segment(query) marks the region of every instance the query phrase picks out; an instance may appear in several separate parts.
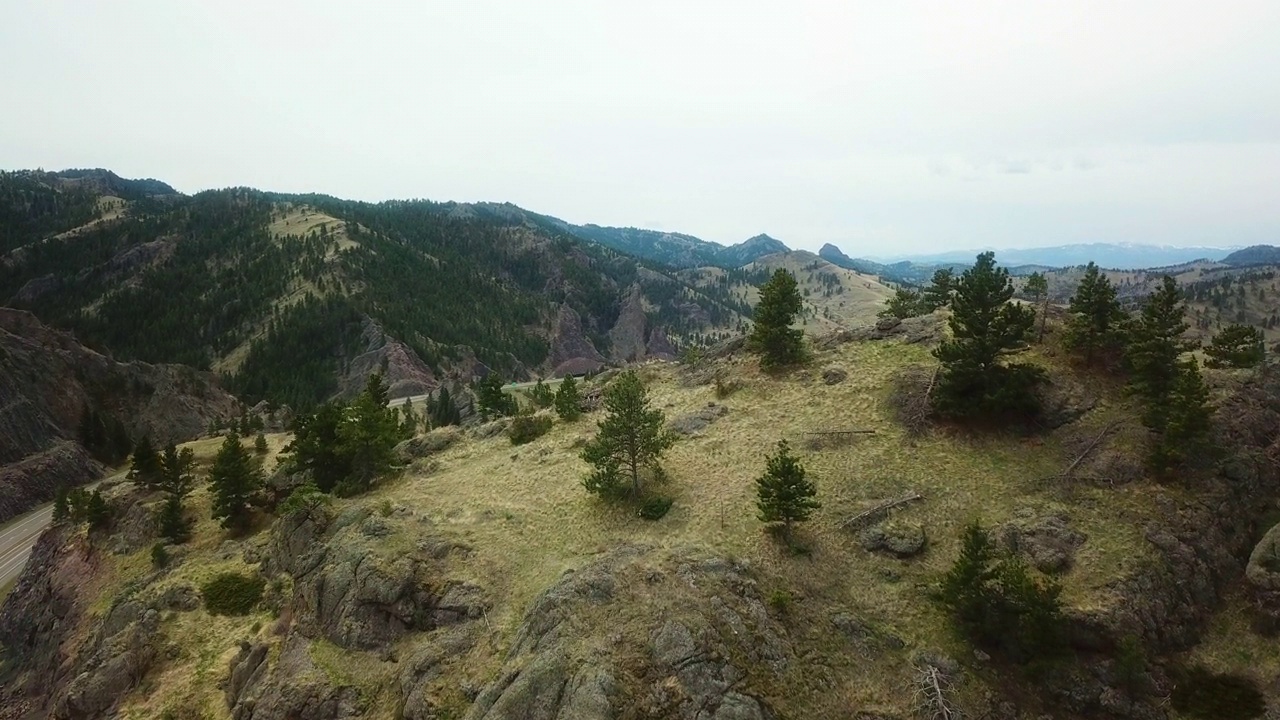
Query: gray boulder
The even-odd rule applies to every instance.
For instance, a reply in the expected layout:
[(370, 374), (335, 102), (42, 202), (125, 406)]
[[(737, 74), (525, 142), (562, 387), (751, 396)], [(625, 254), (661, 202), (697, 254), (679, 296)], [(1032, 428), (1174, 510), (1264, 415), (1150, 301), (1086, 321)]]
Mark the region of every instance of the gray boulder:
[(268, 646), (261, 644), (242, 644), (240, 651), (230, 664), (228, 677), (223, 686), (228, 707), (233, 720), (292, 720), (297, 717), (312, 720), (341, 720), (363, 716), (369, 704), (355, 687), (335, 683), (311, 661), (307, 641), (296, 635), (290, 635), (282, 646), (278, 657), (273, 666), (268, 659)]
[(1250, 555), (1246, 569), (1246, 578), (1257, 589), (1267, 591), (1280, 591), (1280, 523), (1271, 528), (1254, 548)]
[(681, 416), (671, 421), (668, 426), (669, 430), (678, 434), (688, 436), (694, 435), (720, 418), (728, 414), (728, 407), (710, 402), (707, 406), (696, 411)]
[(922, 552), (926, 544), (926, 535), (924, 529), (918, 524), (899, 521), (890, 521), (864, 529), (860, 535), (860, 542), (863, 548), (869, 551), (882, 551), (900, 558), (912, 557)]
[(1038, 516), (1029, 511), (1023, 511), (1013, 520), (997, 528), (997, 535), (1010, 551), (1024, 555), (1037, 569), (1047, 573), (1058, 573), (1068, 570), (1073, 563), (1075, 554), (1088, 537), (1071, 527), (1069, 517), (1061, 512)]
[(832, 366), (824, 369), (822, 373), (822, 377), (825, 384), (830, 385), (838, 384), (846, 380), (848, 376), (848, 372), (844, 368), (837, 366)]

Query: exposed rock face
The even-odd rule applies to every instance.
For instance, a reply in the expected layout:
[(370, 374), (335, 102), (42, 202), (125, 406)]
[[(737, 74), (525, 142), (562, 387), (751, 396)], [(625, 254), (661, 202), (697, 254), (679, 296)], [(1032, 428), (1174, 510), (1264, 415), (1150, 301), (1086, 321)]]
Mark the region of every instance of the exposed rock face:
[(446, 426), (433, 429), (426, 433), (404, 441), (398, 444), (395, 449), (396, 456), (402, 462), (410, 462), (415, 459), (422, 458), (441, 452), (462, 438), (463, 433), (460, 427), (454, 426)]
[(365, 350), (350, 361), (347, 372), (340, 380), (340, 396), (353, 397), (363, 390), (370, 374), (380, 372), (389, 389), (388, 397), (392, 399), (427, 394), (433, 391), (439, 384), (432, 370), (405, 344), (388, 336), (378, 324), (369, 318), (365, 318), (361, 338)]
[(384, 539), (396, 531), (394, 519), (376, 518), (380, 527), (372, 530), (366, 520), (374, 520), (367, 509), (354, 508), (331, 520), (323, 513), (282, 518), (274, 525), (262, 567), (268, 575), (286, 571), (294, 580), (293, 610), (296, 629), (307, 637), (324, 637), (344, 648), (370, 649), (383, 647), (411, 632), (423, 631), (480, 617), (487, 603), (481, 590), (465, 582), (445, 579), (447, 562), (426, 552), (386, 554)]
[(227, 703), (233, 720), (291, 720), (298, 717), (313, 720), (342, 720), (364, 715), (367, 705), (356, 688), (331, 681), (311, 660), (306, 640), (295, 634), (286, 639), (274, 664), (268, 660), (268, 646), (244, 644), (230, 664), (229, 676), (224, 686)]
[(662, 327), (654, 327), (650, 334), (646, 349), (647, 356), (651, 358), (670, 361), (676, 359), (676, 349), (671, 343), (665, 331)]
[(622, 307), (614, 327), (610, 330), (611, 350), (611, 357), (615, 362), (622, 363), (633, 362), (644, 359), (646, 348), (646, 321), (643, 296), (640, 286), (636, 284), (631, 287), (622, 303)]
[(553, 368), (552, 374), (558, 378), (568, 374), (581, 374), (597, 370), (604, 365), (605, 359), (585, 335), (579, 314), (567, 304), (561, 304), (552, 337), (550, 355), (547, 362)]
[(1269, 530), (1251, 552), (1246, 568), (1246, 576), (1250, 583), (1260, 590), (1269, 591), (1280, 591), (1280, 523)]
[(674, 419), (667, 426), (673, 432), (687, 436), (696, 434), (709, 425), (729, 413), (727, 407), (710, 402), (706, 407)]
[(863, 548), (869, 551), (882, 551), (900, 558), (905, 558), (917, 555), (924, 550), (926, 539), (924, 529), (918, 524), (899, 521), (889, 521), (865, 529), (860, 534), (860, 541)]
[(856, 340), (879, 340), (896, 338), (908, 343), (922, 343), (926, 345), (935, 345), (942, 339), (945, 325), (945, 321), (940, 311), (926, 315), (903, 319), (891, 318), (883, 319), (872, 325), (851, 330), (841, 330), (818, 339), (814, 344), (820, 349), (831, 349), (845, 343)]
[[(748, 570), (725, 559), (699, 557), (683, 551), (666, 557), (648, 547), (623, 546), (585, 567), (567, 574), (533, 601), (509, 651), (506, 667), (480, 694), (466, 716), (467, 720), (611, 720), (629, 709), (647, 717), (670, 717), (685, 720), (764, 720), (775, 717), (767, 705), (751, 692), (751, 677), (729, 659), (739, 653), (767, 672), (783, 672), (790, 661), (790, 650), (781, 630), (767, 613)], [(629, 641), (645, 648), (644, 668), (635, 667), (635, 657), (616, 656)], [(642, 634), (632, 637), (591, 626), (609, 617), (610, 628), (632, 628)], [(583, 638), (599, 638), (584, 647)]]
[(997, 535), (1009, 550), (1025, 555), (1036, 568), (1046, 573), (1058, 573), (1069, 569), (1073, 562), (1076, 551), (1085, 544), (1087, 536), (1070, 526), (1069, 518), (1062, 512), (1039, 517), (1029, 512), (1023, 512), (1015, 519), (996, 529)]
[(823, 370), (822, 377), (825, 384), (830, 385), (838, 384), (847, 379), (848, 373), (844, 368), (836, 366), (831, 366)]
[[(240, 403), (218, 387), (215, 376), (182, 366), (116, 362), (79, 344), (70, 334), (48, 328), (28, 312), (0, 308), (0, 399), (0, 476), (7, 491), (0, 500), (0, 520), (52, 498), (54, 486), (82, 484), (97, 475), (100, 468), (63, 442), (76, 442), (80, 421), (87, 408), (122, 420), (132, 435), (150, 434), (158, 444), (189, 440), (203, 433), (212, 419), (225, 420), (239, 415)], [(30, 457), (31, 465), (9, 466)]]

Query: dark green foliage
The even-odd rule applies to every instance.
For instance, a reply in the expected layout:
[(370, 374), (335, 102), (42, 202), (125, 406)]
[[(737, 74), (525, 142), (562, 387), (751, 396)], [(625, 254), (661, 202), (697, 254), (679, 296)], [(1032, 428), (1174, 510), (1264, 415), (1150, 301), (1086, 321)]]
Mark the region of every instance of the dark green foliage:
[(148, 436), (143, 435), (138, 441), (133, 451), (131, 467), (127, 475), (128, 480), (144, 486), (154, 488), (160, 484), (163, 474), (160, 459)]
[(1175, 684), (1171, 696), (1172, 705), (1181, 714), (1203, 720), (1244, 720), (1261, 717), (1266, 710), (1265, 698), (1251, 679), (1239, 675), (1219, 674), (1202, 667), (1194, 666), (1174, 673)]
[(1157, 476), (1168, 477), (1181, 464), (1206, 452), (1212, 414), (1208, 391), (1194, 359), (1184, 362), (1180, 360), (1180, 355), (1196, 346), (1181, 337), (1188, 328), (1181, 296), (1174, 281), (1166, 275), (1160, 288), (1149, 298), (1140, 316), (1131, 326), (1125, 359), (1130, 369), (1130, 389), (1144, 401), (1143, 422), (1155, 435), (1149, 458), (1149, 467)]
[(309, 481), (295, 488), (286, 499), (278, 508), (278, 512), (282, 517), (303, 516), (313, 520), (318, 520), (332, 503), (332, 499), (330, 495), (324, 492), (313, 483)]
[(778, 443), (775, 454), (768, 456), (765, 473), (756, 479), (758, 516), (761, 521), (772, 524), (781, 523), (785, 533), (789, 539), (792, 523), (808, 520), (813, 511), (822, 506), (816, 499), (817, 489), (812, 480), (807, 479), (804, 467), (791, 451), (787, 442), (783, 440)]
[(337, 426), (338, 450), (344, 455), (349, 472), (334, 489), (341, 495), (350, 496), (367, 491), (378, 478), (388, 473), (394, 461), (394, 447), (400, 440), (400, 427), (392, 410), (387, 407), (387, 389), (379, 374), (372, 374), (365, 389), (345, 410), (345, 419)]
[(1067, 325), (1065, 340), (1067, 346), (1082, 354), (1086, 364), (1092, 365), (1095, 359), (1115, 352), (1120, 348), (1122, 340), (1120, 330), (1125, 317), (1117, 298), (1116, 290), (1106, 275), (1101, 273), (1097, 265), (1091, 262), (1086, 267), (1085, 273), (1079, 283), (1075, 294), (1071, 297), (1068, 310), (1071, 316)]
[(503, 392), (503, 381), (500, 375), (495, 372), (491, 372), (476, 383), (476, 394), (481, 417), (486, 420), (498, 417), (515, 415), (519, 409), (514, 397)]
[(1192, 358), (1179, 364), (1179, 373), (1173, 391), (1169, 396), (1149, 405), (1143, 418), (1156, 433), (1151, 450), (1149, 466), (1159, 477), (1170, 477), (1178, 467), (1193, 459), (1212, 456), (1215, 450), (1208, 445), (1212, 423), (1213, 409), (1209, 402), (1209, 391), (1198, 368), (1196, 360)]
[(656, 521), (662, 518), (668, 513), (674, 502), (671, 498), (659, 496), (649, 498), (644, 501), (637, 512), (638, 516), (644, 519), (652, 521)]
[(552, 426), (552, 419), (545, 415), (521, 415), (513, 419), (507, 433), (510, 440), (513, 445), (525, 444), (534, 440), (548, 432)]
[(993, 421), (1030, 418), (1039, 412), (1039, 402), (1034, 389), (1044, 376), (1039, 368), (1025, 364), (1001, 362), (1002, 353), (1019, 346), (1034, 323), (1034, 311), (1024, 306), (1008, 303), (1013, 293), (1013, 286), (1007, 270), (996, 266), (993, 253), (987, 252), (979, 255), (974, 266), (964, 272), (956, 283), (952, 304), (953, 312), (948, 324), (953, 336), (932, 352), (944, 365), (932, 398), (935, 409), (942, 415), (954, 418)]
[(265, 579), (256, 575), (251, 577), (232, 572), (225, 572), (214, 577), (201, 588), (205, 609), (212, 615), (242, 616), (249, 614), (260, 601), (265, 587)]
[(55, 189), (53, 179), (46, 173), (25, 171), (21, 172), (0, 172), (0, 255), (18, 247), (86, 224), (98, 215), (95, 196), (86, 189), (78, 188), (61, 191)]
[(459, 424), (461, 420), (460, 412), (450, 395), (447, 387), (442, 384), (437, 395), (433, 398), (428, 396), (427, 405), (427, 411), (429, 422), (433, 428)]
[(157, 513), (157, 527), (159, 534), (173, 544), (182, 544), (190, 540), (190, 526), (188, 521), (185, 517), (181, 497), (176, 495), (168, 495)]
[(254, 445), (255, 453), (261, 456), (268, 454), (269, 450), (267, 441), (263, 433), (260, 432), (256, 434)]
[(603, 400), (606, 417), (599, 422), (599, 430), (595, 438), (588, 442), (580, 456), (593, 468), (583, 483), (590, 492), (605, 498), (618, 498), (626, 495), (628, 487), (633, 498), (639, 498), (643, 490), (641, 480), (642, 471), (655, 468), (663, 452), (673, 444), (673, 437), (664, 430), (664, 414), (650, 407), (646, 389), (634, 371), (629, 370), (619, 375), (605, 390)]
[(780, 615), (784, 615), (788, 613), (793, 603), (794, 598), (790, 591), (783, 589), (776, 589), (769, 595), (768, 602), (770, 608)]
[(212, 465), (209, 478), (213, 497), (212, 508), (212, 519), (221, 520), (222, 528), (242, 530), (249, 526), (251, 501), (262, 484), (261, 473), (243, 446), (239, 435), (232, 431), (226, 437)]
[(1026, 285), (1026, 291), (1031, 296), (1034, 306), (1040, 310), (1040, 320), (1037, 341), (1043, 341), (1048, 305), (1048, 286), (1046, 277), (1041, 272), (1033, 272), (1028, 278)]
[(160, 487), (167, 492), (178, 497), (185, 497), (190, 491), (194, 484), (194, 452), (189, 448), (185, 448), (179, 452), (174, 444), (169, 444), (160, 460), (161, 477)]
[(1265, 353), (1263, 332), (1257, 327), (1233, 324), (1225, 327), (1214, 336), (1210, 345), (1203, 350), (1209, 358), (1207, 365), (1212, 368), (1247, 368), (1254, 367), (1263, 362)]
[(313, 414), (298, 416), (294, 424), (294, 439), (286, 451), (292, 454), (296, 469), (309, 472), (319, 489), (324, 492), (331, 492), (336, 485), (351, 474), (350, 458), (344, 453), (340, 445), (339, 429), (344, 419), (345, 407), (337, 402), (329, 402), (318, 406)]
[(347, 406), (332, 401), (319, 406), (313, 414), (300, 416), (294, 422), (294, 440), (284, 451), (292, 455), (294, 469), (308, 472), (319, 490), (349, 496), (367, 491), (377, 479), (390, 471), (394, 460), (394, 448), (402, 436), (402, 427), (397, 421), (395, 412), (385, 404), (386, 388), (379, 374), (370, 375), (364, 391)]
[(1061, 611), (1060, 588), (1054, 581), (1037, 579), (1019, 557), (998, 551), (988, 532), (975, 522), (964, 529), (961, 554), (943, 579), (938, 598), (951, 614), (959, 629), (975, 644), (1016, 663), (1054, 659), (1066, 651), (1066, 627)]
[(114, 416), (104, 416), (96, 411), (91, 406), (86, 406), (82, 414), (78, 430), (80, 442), (94, 458), (109, 466), (116, 466), (128, 458), (133, 448), (133, 443), (123, 423)]
[(955, 281), (953, 269), (948, 268), (938, 269), (933, 275), (930, 285), (924, 289), (920, 297), (923, 306), (930, 311), (950, 305), (954, 290), (953, 285)]
[(401, 407), (401, 412), (400, 435), (403, 439), (409, 439), (416, 435), (419, 428), (420, 420), (414, 410), (410, 400), (407, 397)]
[(887, 300), (885, 308), (877, 314), (883, 318), (897, 318), (902, 319), (919, 316), (932, 311), (930, 304), (918, 291), (908, 288), (900, 287), (895, 290), (895, 294)]
[(67, 491), (60, 486), (55, 492), (54, 502), (52, 512), (52, 522), (57, 523), (70, 519), (71, 511)]
[(90, 492), (83, 488), (74, 488), (66, 493), (68, 508), (68, 519), (72, 522), (76, 524), (83, 522), (87, 519), (87, 514), (90, 501)]
[(563, 380), (555, 395), (554, 401), (556, 413), (562, 420), (569, 421), (576, 420), (581, 414), (581, 400), (575, 379), (572, 375), (568, 375)]
[(805, 356), (802, 341), (802, 331), (790, 328), (803, 305), (795, 278), (789, 271), (779, 268), (765, 284), (760, 287), (760, 298), (753, 315), (753, 329), (748, 341), (750, 348), (761, 355), (761, 366), (767, 369), (781, 368), (802, 362)]
[(161, 569), (167, 566), (170, 558), (164, 543), (156, 542), (151, 549), (151, 558), (152, 564), (155, 569)]
[(84, 516), (90, 530), (103, 530), (110, 526), (111, 520), (111, 512), (100, 491), (96, 489), (88, 496)]
[(554, 402), (555, 396), (552, 390), (540, 379), (528, 393), (529, 397), (538, 408), (546, 408), (551, 406)]

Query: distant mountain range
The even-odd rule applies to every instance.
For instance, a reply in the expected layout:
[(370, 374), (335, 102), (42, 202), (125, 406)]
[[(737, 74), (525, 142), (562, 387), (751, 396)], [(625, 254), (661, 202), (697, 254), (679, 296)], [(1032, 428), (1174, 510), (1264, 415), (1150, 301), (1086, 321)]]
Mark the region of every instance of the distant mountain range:
[[(1066, 267), (1086, 264), (1092, 262), (1109, 269), (1136, 269), (1169, 266), (1202, 259), (1217, 261), (1224, 259), (1240, 247), (1207, 247), (1199, 246), (1183, 247), (1121, 243), (1088, 243), (1036, 248), (994, 249), (998, 261), (1007, 266), (1034, 265), (1053, 267)], [(970, 264), (981, 249), (949, 251), (911, 256), (892, 256), (881, 260), (885, 262), (908, 262), (939, 265), (954, 263)]]

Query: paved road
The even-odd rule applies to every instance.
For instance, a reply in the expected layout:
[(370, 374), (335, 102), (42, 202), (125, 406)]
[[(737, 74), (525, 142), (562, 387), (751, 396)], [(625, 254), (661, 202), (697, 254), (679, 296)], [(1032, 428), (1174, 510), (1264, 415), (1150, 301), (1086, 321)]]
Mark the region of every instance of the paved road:
[[(49, 503), (14, 519), (0, 526), (0, 588), (5, 588), (19, 576), (40, 533), (51, 523), (53, 504)], [(95, 482), (84, 487), (91, 491), (99, 483)]]
[[(406, 399), (413, 404), (417, 404), (428, 399), (429, 395), (424, 395), (413, 396), (396, 398), (389, 401), (388, 406), (397, 408), (402, 407)], [(503, 386), (503, 391), (509, 391), (530, 388), (535, 386), (538, 382), (511, 383)], [(552, 378), (543, 380), (549, 387), (556, 387), (562, 380), (558, 378)]]

